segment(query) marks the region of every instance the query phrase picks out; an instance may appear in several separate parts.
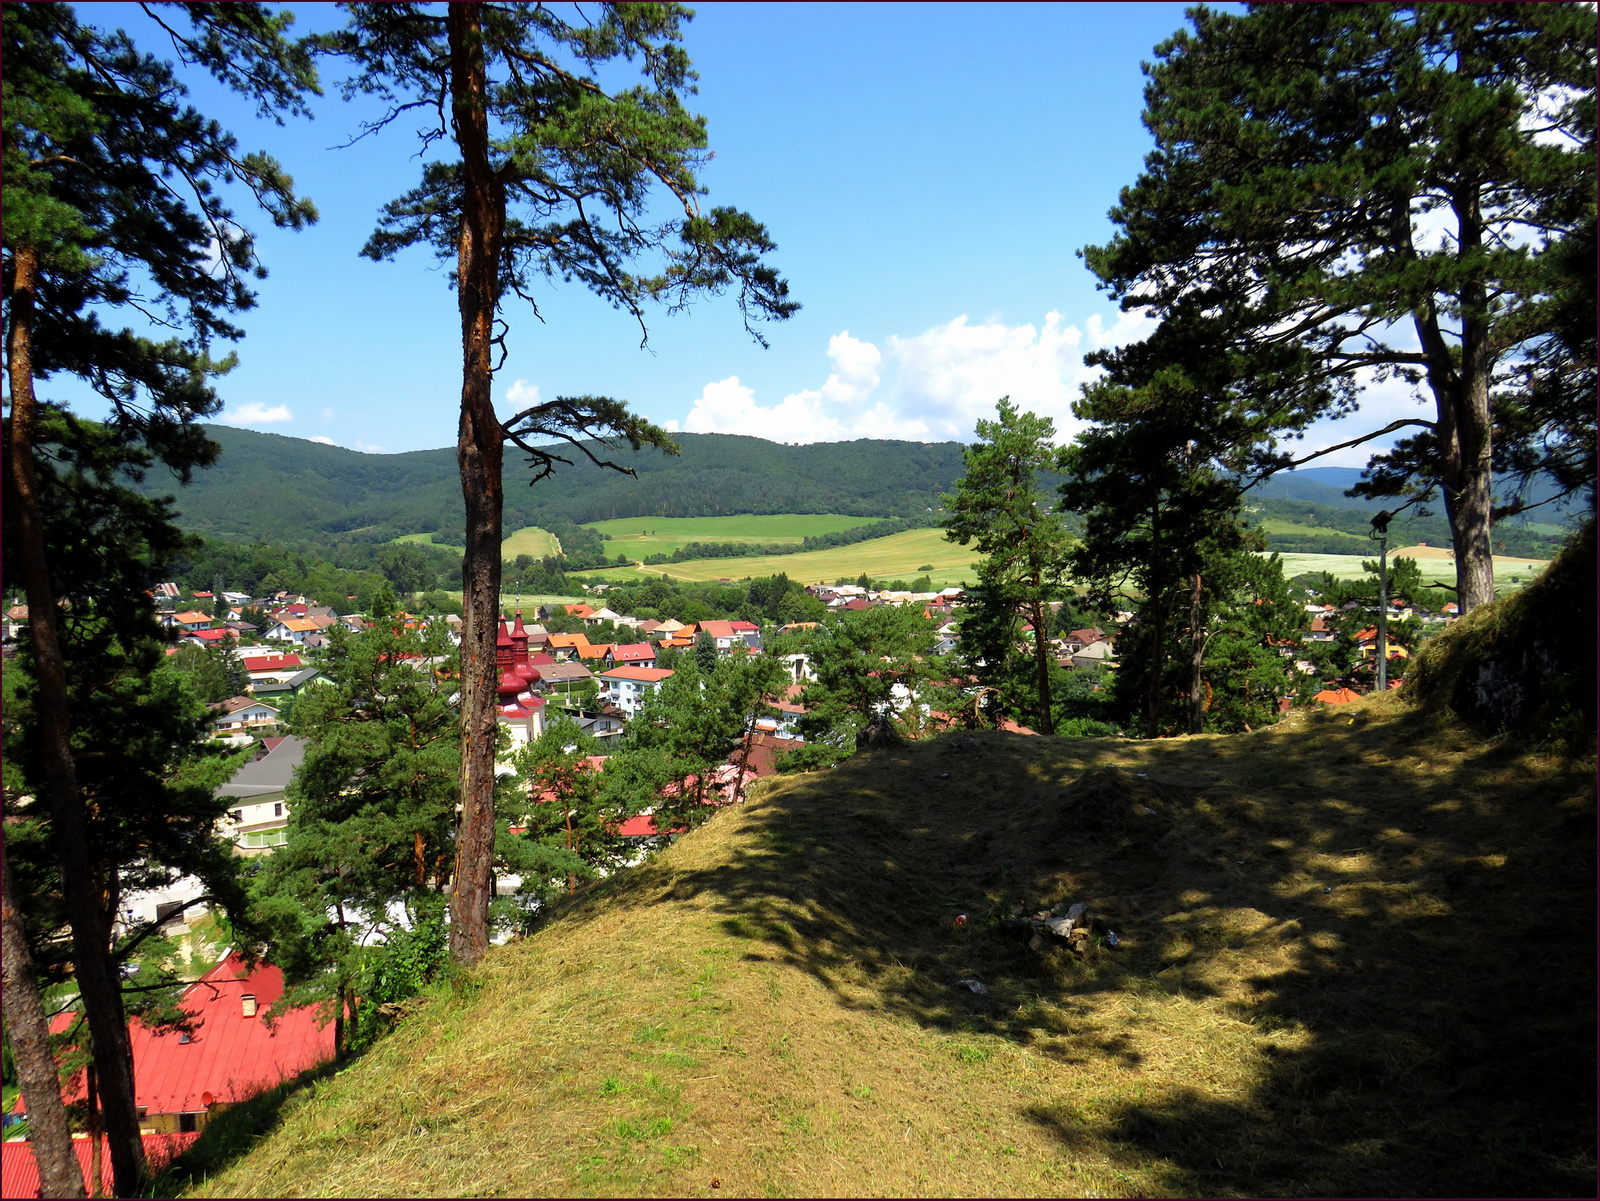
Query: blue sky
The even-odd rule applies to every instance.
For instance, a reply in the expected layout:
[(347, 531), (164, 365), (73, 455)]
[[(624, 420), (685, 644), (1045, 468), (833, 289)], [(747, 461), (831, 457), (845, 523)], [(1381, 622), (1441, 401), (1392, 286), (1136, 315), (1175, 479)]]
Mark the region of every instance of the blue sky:
[[(615, 396), (670, 429), (743, 433), (796, 443), (866, 436), (965, 441), (1004, 393), (1071, 433), (1085, 350), (1143, 336), (1144, 322), (1115, 311), (1075, 253), (1111, 236), (1107, 212), (1151, 146), (1142, 124), (1142, 60), (1184, 22), (1180, 4), (961, 5), (724, 5), (701, 7), (684, 40), (702, 78), (693, 106), (707, 117), (715, 159), (703, 174), (713, 204), (735, 204), (765, 223), (779, 247), (773, 259), (804, 308), (793, 320), (766, 328), (770, 350), (753, 345), (730, 298), (703, 301), (687, 314), (652, 313), (647, 350), (633, 321), (571, 285), (553, 284), (541, 298), (542, 323), (515, 297), (505, 302), (510, 354), (494, 385), (505, 413), (537, 397), (587, 393)], [(260, 287), (260, 307), (244, 315), (240, 366), (220, 383), (226, 422), (378, 453), (453, 445), (460, 384), (458, 316), (441, 268), (420, 248), (382, 265), (358, 257), (382, 204), (415, 184), (419, 167), (415, 133), (400, 125), (343, 150), (365, 110), (341, 102), (331, 78), (314, 120), (273, 127), (203, 76), (190, 80), (195, 102), (236, 131), (243, 146), (275, 153), (322, 212), (318, 226), (294, 235), (253, 220), (270, 277)], [(132, 5), (85, 5), (83, 17), (145, 35), (149, 25)], [(293, 5), (302, 30), (334, 27), (342, 18), (330, 5)], [(91, 412), (99, 406), (66, 384), (48, 390)], [(1401, 397), (1390, 397), (1365, 419), (1379, 425)], [(1355, 450), (1323, 462), (1360, 465), (1366, 453)]]

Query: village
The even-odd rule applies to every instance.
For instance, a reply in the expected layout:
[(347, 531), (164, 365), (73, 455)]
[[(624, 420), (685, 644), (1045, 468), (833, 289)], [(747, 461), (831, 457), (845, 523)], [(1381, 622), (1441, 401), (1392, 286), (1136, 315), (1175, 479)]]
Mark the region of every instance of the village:
[[(204, 943), (210, 919), (199, 881), (186, 879), (126, 898), (120, 924), (124, 932), (154, 921), (196, 963), (221, 956), (186, 992), (182, 1003), (204, 1033), (163, 1035), (132, 1021), (135, 1074), (142, 1127), (151, 1140), (152, 1163), (175, 1154), (204, 1128), (208, 1116), (333, 1058), (335, 1033), (309, 1009), (292, 1009), (268, 1029), (258, 1018), (284, 991), (281, 968), (248, 963), (225, 947)], [(509, 774), (511, 754), (537, 740), (556, 716), (571, 720), (604, 747), (621, 744), (649, 695), (674, 673), (661, 662), (706, 645), (718, 656), (757, 656), (818, 628), (815, 622), (765, 626), (745, 620), (640, 619), (606, 608), (602, 584), (592, 587), (596, 604), (542, 605), (525, 620), (520, 610), (503, 615), (497, 635), (498, 720), (508, 735), (500, 770)], [(170, 632), (169, 656), (184, 646), (229, 650), (248, 681), (239, 695), (211, 704), (214, 740), (253, 752), (252, 757), (219, 792), (230, 804), (220, 831), (242, 856), (261, 856), (284, 844), (290, 820), (290, 784), (306, 753), (306, 741), (289, 732), (283, 710), (306, 691), (329, 682), (319, 665), (335, 637), (360, 637), (372, 624), (362, 613), (339, 613), (289, 593), (257, 598), (237, 592), (186, 591), (173, 582), (155, 588), (160, 623)], [(758, 718), (750, 739), (711, 775), (708, 804), (725, 804), (742, 797), (751, 781), (773, 774), (782, 756), (803, 745), (804, 691), (814, 676), (805, 650), (781, 653), (787, 687), (767, 700), (771, 715)], [(958, 650), (965, 591), (957, 586), (923, 594), (842, 583), (807, 587), (834, 622), (882, 605), (919, 608), (936, 633), (936, 654), (948, 658)], [(1058, 667), (1098, 673), (1115, 669), (1117, 634), (1134, 616), (1120, 611), (1108, 625), (1065, 630), (1050, 640)], [(1299, 651), (1335, 642), (1341, 618), (1371, 619), (1371, 607), (1349, 602), (1338, 609), (1308, 596), (1301, 645), (1278, 648), (1308, 678), (1318, 671)], [(631, 817), (617, 832), (639, 841), (641, 856), (663, 839), (651, 813)], [(1435, 615), (1395, 599), (1388, 615), (1392, 624), (1416, 618), (1437, 626), (1454, 619), (1454, 604)], [(459, 645), (460, 618), (452, 614), (418, 617), (402, 611), (397, 620), (407, 628), (439, 623)], [(1361, 694), (1332, 679), (1311, 698), (1324, 707), (1347, 703)], [(1361, 661), (1369, 666), (1377, 653), (1377, 628), (1364, 622), (1354, 636)], [(15, 607), (6, 613), (8, 645), (27, 616)], [(1399, 668), (1410, 651), (1390, 641), (1391, 666)], [(243, 620), (250, 607), (270, 617), (264, 629)], [(496, 891), (511, 894), (521, 882), (513, 876), (499, 879)], [(633, 641), (590, 641), (601, 631)], [(572, 632), (550, 631), (544, 623), (581, 626)], [(1003, 728), (1030, 735), (1027, 727), (1006, 721)], [(903, 708), (914, 701), (902, 688), (897, 703)], [(56, 1020), (64, 1028), (77, 1016), (67, 1012)]]

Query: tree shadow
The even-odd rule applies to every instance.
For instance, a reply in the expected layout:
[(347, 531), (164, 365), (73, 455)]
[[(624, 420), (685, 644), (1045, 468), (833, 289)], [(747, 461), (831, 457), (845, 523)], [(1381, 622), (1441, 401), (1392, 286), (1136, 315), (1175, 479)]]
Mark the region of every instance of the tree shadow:
[(155, 1176), (146, 1195), (152, 1197), (174, 1197), (216, 1175), (255, 1148), (261, 1139), (279, 1127), (291, 1111), (315, 1095), (318, 1084), (332, 1077), (360, 1057), (359, 1052), (340, 1061), (329, 1061), (210, 1117), (200, 1138)]
[[(780, 787), (718, 820), (744, 823), (725, 854), (685, 868), (675, 856), (638, 868), (619, 904), (700, 898), (731, 936), (752, 940), (749, 956), (792, 964), (827, 987), (842, 1007), (886, 1013), (935, 1029), (1005, 1037), (1070, 1070), (1139, 1074), (1176, 1039), (1209, 1040), (1208, 1027), (1162, 1032), (1140, 1024), (1138, 1003), (1187, 998), (1240, 1033), (1207, 1049), (1238, 1087), (1138, 1089), (1090, 1115), (1043, 1103), (1025, 1115), (1069, 1150), (1090, 1141), (1171, 1193), (1285, 1195), (1594, 1195), (1594, 780), (1592, 763), (1539, 760), (1400, 711), (1397, 703), (1378, 714), (1309, 717), (1287, 732), (1145, 743), (978, 734), (869, 755)], [(1085, 956), (1031, 949), (1001, 924), (1011, 912), (1087, 900), (1121, 944)], [(1085, 827), (1069, 786), (1091, 768), (1116, 766), (1133, 807), (1153, 819)]]

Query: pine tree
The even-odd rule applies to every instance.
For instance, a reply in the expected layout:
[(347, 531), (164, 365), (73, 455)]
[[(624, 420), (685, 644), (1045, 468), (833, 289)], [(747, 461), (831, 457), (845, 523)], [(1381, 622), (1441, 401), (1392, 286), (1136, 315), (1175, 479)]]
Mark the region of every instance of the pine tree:
[(331, 683), (308, 691), (294, 707), (292, 730), (309, 741), (305, 757), (288, 789), (288, 842), (267, 856), (254, 890), (257, 918), (272, 932), (275, 961), (285, 971), (286, 992), (274, 1011), (306, 1003), (319, 1004), (336, 1023), (336, 1043), (342, 1054), (354, 1032), (355, 1001), (373, 937), (396, 932), (395, 905), (401, 906), (414, 924), (442, 894), (449, 877), (460, 758), (460, 728), (451, 698), (455, 688), (455, 655), (442, 623), (420, 630), (405, 630), (392, 597), (380, 595), (372, 607), (372, 628), (356, 636), (333, 626), (325, 671)]
[[(1238, 457), (1254, 476), (1297, 462), (1278, 442), (1315, 419), (1355, 409), (1365, 379), (1405, 379), (1433, 404), (1433, 417), (1395, 420), (1319, 454), (1407, 429), (1421, 430), (1372, 460), (1363, 495), (1441, 495), (1451, 527), (1463, 611), (1493, 599), (1492, 528), (1495, 409), (1509, 391), (1505, 427), (1524, 471), (1547, 459), (1573, 483), (1593, 478), (1593, 396), (1572, 402), (1594, 326), (1580, 317), (1563, 337), (1563, 318), (1585, 313), (1584, 286), (1552, 251), (1594, 227), (1596, 17), (1582, 5), (1435, 5), (1259, 5), (1243, 15), (1194, 8), (1193, 27), (1158, 47), (1146, 90), (1145, 122), (1157, 141), (1144, 172), (1110, 213), (1119, 231), (1110, 243), (1083, 252), (1090, 267), (1123, 305), (1208, 331), (1207, 341), (1173, 364), (1229, 360), (1254, 420)], [(1125, 351), (1091, 354), (1091, 361), (1116, 362)], [(1592, 278), (1592, 253), (1578, 256)]]
[[(416, 111), (438, 112), (438, 121), (422, 129), (423, 144), (451, 143), (459, 158), (425, 164), (420, 186), (390, 204), (363, 253), (382, 260), (411, 245), (428, 244), (451, 269), (462, 321), (463, 371), (458, 449), (466, 517), (462, 646), (462, 807), (453, 890), (452, 951), (464, 964), (477, 961), (487, 949), (493, 839), (495, 639), (501, 574), (503, 448), (508, 440), (528, 454), (535, 481), (547, 477), (574, 449), (596, 464), (627, 471), (606, 456), (622, 445), (677, 449), (665, 433), (607, 397), (564, 397), (534, 406), (502, 422), (494, 412), (490, 389), (496, 352), (504, 348), (500, 302), (509, 293), (535, 305), (532, 287), (540, 277), (572, 278), (643, 323), (646, 303), (662, 300), (679, 309), (697, 295), (736, 289), (747, 321), (787, 317), (796, 309), (781, 278), (761, 258), (773, 245), (761, 225), (732, 208), (701, 209), (695, 170), (706, 154), (705, 124), (682, 105), (695, 77), (678, 41), (687, 10), (672, 4), (603, 5), (597, 17), (523, 4), (452, 3), (439, 9), (412, 4), (356, 4), (348, 29), (321, 39), (323, 50), (350, 58), (358, 70), (346, 90), (376, 95), (390, 106), (369, 131)], [(610, 94), (597, 82), (600, 69), (623, 58), (639, 61), (645, 82)], [(649, 209), (659, 188), (682, 210), (681, 218), (661, 223)], [(655, 254), (663, 260), (654, 271), (637, 264)]]
[[(1048, 604), (1059, 594), (1067, 544), (1066, 527), (1037, 482), (1040, 474), (1055, 463), (1054, 424), (1050, 419), (1018, 411), (1007, 396), (999, 401), (996, 421), (979, 420), (976, 429), (978, 441), (964, 450), (966, 469), (953, 494), (945, 497), (947, 539), (965, 546), (974, 543), (983, 560), (979, 566), (979, 584), (971, 593), (972, 608), (981, 611), (971, 625), (1002, 628), (999, 637), (983, 639), (986, 654), (979, 674), (985, 683), (1010, 679), (1009, 665), (1015, 657), (1021, 618), (1031, 624), (1033, 671), (1028, 700), (1040, 734), (1054, 734), (1050, 688), (1052, 661)], [(968, 625), (962, 627), (964, 644)]]
[[(240, 154), (235, 138), (182, 102), (183, 89), (170, 66), (138, 51), (126, 36), (85, 27), (67, 5), (15, 5), (0, 13), (5, 65), (0, 121), (6, 216), (3, 230), (6, 373), (11, 411), (5, 422), (5, 576), (25, 585), (36, 677), (41, 796), (47, 798), (74, 943), (74, 970), (89, 1021), (117, 1194), (134, 1195), (145, 1171), (120, 994), (106, 938), (107, 918), (95, 887), (85, 800), (72, 748), (79, 725), (72, 706), (70, 648), (58, 629), (57, 602), (41, 468), (49, 443), (49, 410), (35, 397), (35, 381), (63, 373), (84, 379), (112, 405), (112, 435), (126, 443), (140, 442), (182, 477), (216, 453), (196, 422), (221, 406), (209, 382), (234, 362), (212, 357), (213, 342), (241, 336), (228, 317), (254, 304), (248, 278), (261, 273), (251, 239), (216, 190), (216, 183), (241, 182), (280, 225), (299, 227), (316, 216), (278, 164), (263, 154)], [(179, 55), (256, 100), (265, 115), (296, 110), (316, 82), (309, 57), (284, 37), (291, 19), (252, 5), (192, 5), (185, 9), (193, 33), (169, 29)], [(179, 333), (163, 342), (106, 323), (107, 315), (134, 303)]]

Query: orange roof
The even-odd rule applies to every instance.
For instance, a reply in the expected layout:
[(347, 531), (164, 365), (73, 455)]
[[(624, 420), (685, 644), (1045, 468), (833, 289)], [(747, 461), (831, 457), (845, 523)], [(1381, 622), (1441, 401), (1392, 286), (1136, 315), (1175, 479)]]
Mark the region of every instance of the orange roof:
[(548, 637), (547, 645), (556, 648), (570, 648), (578, 650), (580, 657), (588, 658), (593, 656), (594, 651), (585, 634), (581, 633), (564, 634), (560, 633), (550, 633)]
[(213, 619), (210, 615), (197, 611), (185, 611), (185, 612), (173, 614), (174, 621), (181, 624), (191, 624), (210, 623)]
[(587, 618), (593, 616), (596, 611), (591, 607), (586, 604), (580, 603), (565, 606), (566, 615), (581, 618)]
[(711, 620), (700, 623), (701, 630), (714, 638), (731, 638), (736, 637), (738, 632), (734, 629), (732, 621), (724, 620)]
[(1326, 704), (1343, 704), (1352, 702), (1361, 699), (1359, 694), (1347, 688), (1342, 687), (1334, 690), (1325, 689), (1316, 693), (1313, 699)]
[(651, 668), (634, 666), (621, 666), (600, 674), (598, 678), (605, 679), (610, 678), (655, 683), (675, 674), (671, 669)]

